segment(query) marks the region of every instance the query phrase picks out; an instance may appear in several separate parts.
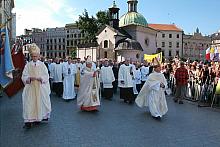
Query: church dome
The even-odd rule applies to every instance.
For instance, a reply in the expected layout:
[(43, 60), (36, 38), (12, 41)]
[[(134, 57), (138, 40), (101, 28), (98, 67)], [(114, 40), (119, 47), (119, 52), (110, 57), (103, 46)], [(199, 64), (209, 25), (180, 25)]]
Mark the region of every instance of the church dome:
[(136, 25), (142, 26), (146, 27), (148, 25), (146, 19), (145, 20), (144, 16), (137, 12), (129, 12), (125, 14), (120, 18), (119, 25), (119, 27), (121, 27), (133, 24)]

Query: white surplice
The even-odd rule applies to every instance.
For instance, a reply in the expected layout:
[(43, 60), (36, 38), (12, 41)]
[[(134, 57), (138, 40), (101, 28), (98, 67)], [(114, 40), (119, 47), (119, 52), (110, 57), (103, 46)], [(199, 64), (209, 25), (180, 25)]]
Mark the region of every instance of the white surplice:
[[(35, 62), (32, 61), (26, 64), (22, 74), (22, 80), (25, 85), (22, 95), (23, 109), (23, 117), (25, 122), (31, 122), (40, 121), (43, 119), (49, 118), (51, 111), (50, 93), (49, 76), (47, 68), (43, 62), (39, 61)], [(29, 77), (42, 78), (42, 83), (38, 81), (33, 81), (29, 84), (26, 83)]]
[(138, 69), (134, 69), (133, 74), (134, 78), (133, 83), (134, 81), (134, 85), (133, 90), (134, 94), (138, 94), (137, 87), (136, 89), (136, 84), (141, 84), (141, 72), (139, 68)]
[[(133, 67), (129, 65), (128, 66), (124, 64), (122, 64), (119, 69), (118, 78), (118, 87), (125, 88), (133, 87), (134, 83), (133, 82), (133, 78), (132, 80), (133, 76), (131, 74), (132, 71), (133, 73)], [(123, 81), (124, 81), (124, 84), (120, 82)]]
[(62, 77), (63, 63), (59, 63), (59, 64), (56, 63), (52, 65), (51, 68), (51, 78), (54, 80), (52, 82), (56, 83), (64, 81), (62, 79)]
[(77, 72), (77, 68), (76, 65), (71, 63), (72, 64), (64, 63), (63, 66), (63, 73), (64, 79), (63, 84), (64, 88), (63, 91), (63, 99), (67, 100), (68, 99), (73, 99), (77, 96), (76, 95), (74, 87), (75, 76)]
[[(154, 72), (150, 74), (135, 101), (138, 106), (141, 107), (145, 107), (143, 106), (149, 107), (149, 109), (151, 113), (152, 116), (157, 117), (161, 117), (165, 114), (167, 113), (168, 109), (164, 91), (166, 90), (167, 84), (166, 80), (163, 74), (161, 73)], [(163, 83), (165, 86), (165, 88), (161, 88), (159, 83)]]
[(95, 106), (99, 106), (100, 104), (99, 90), (100, 86), (100, 82), (98, 77), (96, 74), (96, 77), (93, 77), (94, 72), (93, 70), (86, 67), (83, 70), (80, 81), (80, 85), (78, 94), (77, 99), (77, 104), (80, 108), (82, 106), (86, 107)]
[(100, 76), (100, 80), (103, 84), (103, 88), (113, 88), (112, 82), (115, 81), (114, 73), (113, 72), (112, 67), (108, 66), (107, 67), (103, 66), (101, 67)]

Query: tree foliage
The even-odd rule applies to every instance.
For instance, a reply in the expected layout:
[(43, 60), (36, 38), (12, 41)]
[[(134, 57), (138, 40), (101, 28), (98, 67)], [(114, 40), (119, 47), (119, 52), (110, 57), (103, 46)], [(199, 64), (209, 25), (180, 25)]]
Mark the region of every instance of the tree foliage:
[(93, 16), (90, 17), (86, 9), (85, 9), (83, 13), (81, 14), (83, 15), (79, 15), (79, 18), (77, 22), (76, 20), (76, 23), (78, 27), (81, 31), (85, 32), (86, 36), (85, 34), (85, 39), (88, 40), (95, 41), (96, 39), (96, 34), (100, 28), (104, 25), (109, 23), (109, 21), (108, 12), (106, 11), (101, 11), (97, 12), (96, 17), (96, 18)]

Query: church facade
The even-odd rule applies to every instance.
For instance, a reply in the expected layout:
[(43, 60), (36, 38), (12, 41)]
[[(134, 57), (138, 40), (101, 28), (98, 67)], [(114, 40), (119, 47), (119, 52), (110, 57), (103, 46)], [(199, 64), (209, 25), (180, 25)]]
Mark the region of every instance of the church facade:
[(128, 0), (128, 12), (122, 16), (119, 20), (119, 9), (114, 2), (112, 7), (109, 8), (110, 16), (110, 25), (106, 25), (97, 33), (98, 51), (98, 58), (108, 58), (113, 60), (122, 61), (126, 58), (130, 58), (134, 61), (142, 61), (145, 54), (152, 54), (157, 52), (156, 43), (156, 38), (157, 30), (150, 28), (144, 16), (137, 12), (137, 8), (138, 0)]

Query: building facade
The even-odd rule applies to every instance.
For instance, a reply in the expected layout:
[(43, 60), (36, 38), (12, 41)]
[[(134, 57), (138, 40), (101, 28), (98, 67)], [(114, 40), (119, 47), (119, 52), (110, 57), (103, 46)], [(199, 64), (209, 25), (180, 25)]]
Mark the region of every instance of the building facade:
[(156, 47), (162, 51), (164, 57), (168, 59), (172, 58), (175, 56), (183, 57), (182, 56), (183, 51), (182, 44), (182, 37), (183, 33), (182, 29), (178, 28), (175, 24), (149, 24), (149, 28), (150, 27), (158, 31), (156, 37)]
[(211, 42), (212, 44), (211, 37), (209, 36), (203, 36), (200, 32), (198, 28), (197, 28), (193, 35), (183, 35), (183, 43), (184, 57), (185, 59), (198, 60), (205, 60), (205, 52), (207, 48), (211, 47)]
[(120, 19), (118, 18), (119, 14), (119, 9), (114, 2), (113, 6), (109, 8), (110, 16), (110, 25), (107, 25), (100, 29), (97, 36), (98, 47), (97, 52), (98, 58), (108, 58), (113, 60), (122, 61), (126, 58), (130, 58), (134, 61), (142, 61), (144, 58), (144, 54), (151, 54), (156, 53), (157, 49), (156, 48), (156, 38), (157, 30), (154, 29), (148, 26), (148, 24), (145, 18), (142, 14), (138, 13), (137, 8), (138, 0), (127, 0), (128, 7), (128, 11), (126, 14), (122, 15)]
[(12, 35), (13, 37), (12, 25), (13, 27), (13, 20), (12, 22), (13, 18), (12, 10), (14, 7), (14, 0), (0, 0), (0, 25), (1, 27), (6, 26), (7, 26), (9, 34), (9, 38), (12, 46), (13, 42), (14, 44), (13, 40), (14, 42)]
[(67, 24), (65, 25), (66, 35), (66, 55), (69, 56), (76, 57), (77, 55), (77, 46), (80, 44), (84, 44), (85, 42), (85, 33), (79, 30), (76, 24), (74, 23), (69, 23), (71, 24)]
[(66, 32), (65, 27), (57, 27), (55, 28), (47, 28), (45, 31), (45, 39), (42, 41), (46, 41), (44, 43), (44, 47), (46, 47), (44, 51), (45, 51), (45, 56), (49, 58), (59, 57), (61, 58), (65, 58), (66, 56)]
[(220, 52), (220, 29), (219, 31), (211, 35), (211, 39), (212, 45), (210, 45), (214, 48), (217, 48), (219, 54)]

